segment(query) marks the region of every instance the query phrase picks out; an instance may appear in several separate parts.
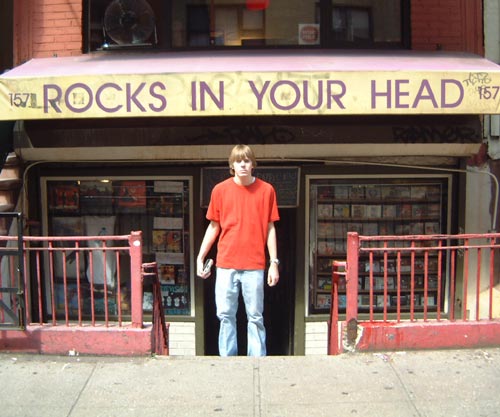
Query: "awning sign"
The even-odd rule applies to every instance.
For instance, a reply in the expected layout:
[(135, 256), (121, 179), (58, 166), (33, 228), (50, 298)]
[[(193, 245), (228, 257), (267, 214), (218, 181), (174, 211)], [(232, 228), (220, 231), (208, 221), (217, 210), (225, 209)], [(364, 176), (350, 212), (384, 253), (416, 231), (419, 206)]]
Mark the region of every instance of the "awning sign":
[(434, 114), (500, 114), (500, 72), (473, 72), (381, 71), (347, 72), (250, 72), (118, 75), (61, 76), (39, 77), (0, 77), (0, 120), (131, 117), (220, 116), (298, 115), (361, 115)]

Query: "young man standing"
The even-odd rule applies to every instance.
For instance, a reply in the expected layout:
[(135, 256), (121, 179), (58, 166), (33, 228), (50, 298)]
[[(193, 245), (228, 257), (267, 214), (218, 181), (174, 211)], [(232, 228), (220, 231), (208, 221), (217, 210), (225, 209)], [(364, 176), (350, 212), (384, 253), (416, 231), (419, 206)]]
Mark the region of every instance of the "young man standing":
[(210, 221), (204, 236), (197, 259), (197, 275), (205, 279), (210, 276), (210, 271), (203, 271), (205, 258), (220, 233), (217, 249), (215, 293), (217, 314), (220, 322), (219, 339), (219, 355), (224, 356), (238, 355), (236, 317), (240, 288), (243, 295), (248, 321), (247, 335), (249, 356), (266, 356), (266, 334), (263, 317), (264, 297), (264, 272), (267, 266), (265, 248), (269, 251), (270, 263), (267, 276), (267, 284), (274, 287), (279, 281), (276, 232), (274, 222), (279, 220), (275, 189), (271, 185), (253, 176), (253, 170), (256, 166), (256, 160), (252, 150), (246, 145), (236, 145), (229, 156), (229, 166), (232, 177), (216, 185), (213, 190), (206, 218)]

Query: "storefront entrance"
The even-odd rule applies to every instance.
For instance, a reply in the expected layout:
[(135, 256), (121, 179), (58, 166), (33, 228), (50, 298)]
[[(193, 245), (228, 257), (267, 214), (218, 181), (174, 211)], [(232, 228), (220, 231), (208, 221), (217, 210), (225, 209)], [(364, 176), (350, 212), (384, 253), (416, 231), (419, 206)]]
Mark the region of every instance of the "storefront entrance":
[[(296, 209), (281, 209), (280, 210), (280, 221), (276, 223), (278, 246), (278, 256), (281, 261), (280, 268), (280, 281), (278, 285), (272, 288), (266, 285), (264, 315), (267, 334), (267, 347), (268, 355), (291, 355), (293, 351), (293, 332), (295, 273), (295, 249), (296, 223)], [(214, 295), (215, 287), (215, 277), (204, 280), (205, 355), (218, 355), (218, 338), (219, 324), (216, 314)], [(240, 303), (237, 317), (238, 324), (239, 355), (246, 355), (246, 328), (247, 324), (243, 301), (240, 295)], [(215, 250), (209, 254), (215, 258)]]

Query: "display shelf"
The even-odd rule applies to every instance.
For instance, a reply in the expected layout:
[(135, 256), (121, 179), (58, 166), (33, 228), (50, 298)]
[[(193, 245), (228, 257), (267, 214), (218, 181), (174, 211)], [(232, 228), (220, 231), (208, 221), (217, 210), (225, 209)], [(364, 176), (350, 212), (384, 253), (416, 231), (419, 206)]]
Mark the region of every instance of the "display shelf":
[[(309, 272), (309, 310), (311, 314), (321, 314), (329, 312), (331, 300), (331, 264), (334, 259), (341, 260), (346, 259), (347, 232), (357, 232), (361, 235), (370, 236), (440, 234), (445, 232), (447, 223), (447, 204), (448, 190), (447, 179), (441, 178), (383, 179), (371, 178), (348, 181), (322, 177), (310, 179), (308, 183), (309, 199), (309, 239), (312, 249), (310, 253)], [(384, 269), (383, 258), (376, 258), (371, 266), (366, 257), (362, 257), (359, 264), (359, 294), (358, 305), (361, 312), (370, 307), (366, 297), (373, 293), (373, 307), (375, 312), (381, 312), (385, 309), (393, 310), (399, 307), (403, 311), (409, 311), (411, 305), (415, 311), (424, 310), (424, 305), (431, 310), (436, 307), (438, 294), (437, 283), (437, 257), (431, 257), (428, 261), (428, 283), (424, 286), (423, 261), (418, 259), (413, 265), (415, 270), (413, 286), (410, 281), (411, 265), (409, 257), (403, 258), (399, 273), (401, 281), (398, 289), (395, 264), (393, 259), (386, 264), (388, 287), (384, 288)], [(339, 308), (341, 312), (345, 309), (345, 286), (339, 285)], [(398, 245), (410, 246), (410, 242), (398, 242)], [(370, 291), (370, 273), (373, 278), (373, 287)], [(375, 248), (381, 243), (372, 242)], [(384, 294), (388, 294), (388, 298), (383, 301)], [(397, 298), (400, 294), (399, 305)]]
[[(76, 178), (46, 177), (41, 179), (45, 203), (44, 230), (48, 236), (71, 236), (128, 234), (133, 230), (141, 230), (143, 239), (143, 260), (157, 262), (165, 313), (169, 315), (191, 315), (192, 295), (192, 281), (190, 268), (192, 255), (191, 182), (190, 177), (168, 177), (158, 178), (140, 177)], [(143, 309), (147, 311), (152, 308), (146, 288)], [(66, 270), (67, 278), (71, 279), (76, 272), (73, 265), (67, 265)], [(122, 267), (122, 286), (127, 289), (129, 278)], [(109, 279), (116, 279), (116, 265), (110, 265)], [(85, 264), (87, 260), (82, 260), (80, 275), (85, 278)], [(56, 279), (64, 272), (56, 269)]]

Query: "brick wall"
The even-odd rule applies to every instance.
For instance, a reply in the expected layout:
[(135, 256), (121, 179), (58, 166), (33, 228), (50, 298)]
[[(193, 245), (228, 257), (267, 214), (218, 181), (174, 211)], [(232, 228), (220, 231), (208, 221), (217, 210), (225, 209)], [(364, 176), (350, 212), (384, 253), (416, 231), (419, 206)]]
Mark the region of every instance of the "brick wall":
[(82, 51), (82, 0), (33, 0), (31, 11), (32, 53), (34, 58), (81, 55)]
[(430, 50), (463, 51), (479, 54), (483, 54), (482, 37), (482, 5), (481, 0), (411, 0), (412, 50)]
[(191, 322), (169, 322), (169, 356), (196, 356), (195, 324)]

